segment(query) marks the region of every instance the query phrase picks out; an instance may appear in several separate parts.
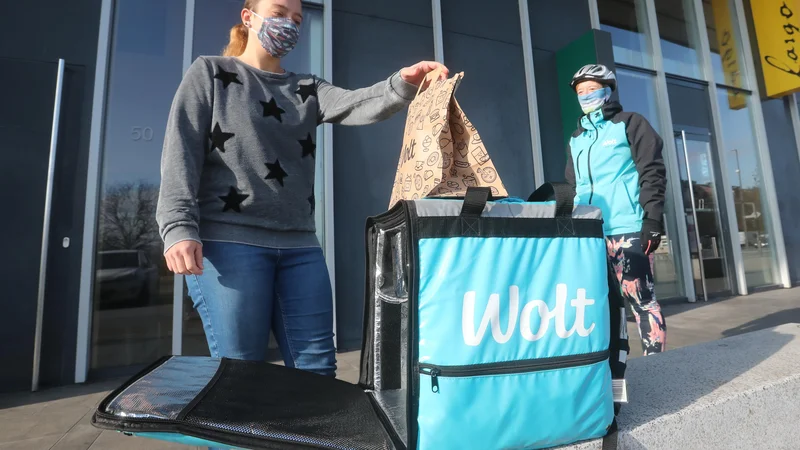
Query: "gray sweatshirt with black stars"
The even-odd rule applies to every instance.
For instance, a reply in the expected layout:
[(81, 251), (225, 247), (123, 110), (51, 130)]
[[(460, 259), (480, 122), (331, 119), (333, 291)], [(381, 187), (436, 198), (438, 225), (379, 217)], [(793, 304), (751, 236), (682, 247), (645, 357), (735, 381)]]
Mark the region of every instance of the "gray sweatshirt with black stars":
[(408, 105), (418, 89), (401, 79), (398, 73), (370, 87), (354, 90), (340, 89), (315, 76), (290, 73), (278, 74), (262, 71), (231, 57), (200, 57), (190, 67), (176, 93), (169, 116), (161, 162), (161, 184), (156, 217), (166, 250), (183, 240), (232, 242), (265, 247), (284, 248), (314, 247), (319, 245), (315, 233), (314, 208), (314, 179), (316, 154), (315, 128), (324, 122), (348, 125), (364, 125), (384, 120)]

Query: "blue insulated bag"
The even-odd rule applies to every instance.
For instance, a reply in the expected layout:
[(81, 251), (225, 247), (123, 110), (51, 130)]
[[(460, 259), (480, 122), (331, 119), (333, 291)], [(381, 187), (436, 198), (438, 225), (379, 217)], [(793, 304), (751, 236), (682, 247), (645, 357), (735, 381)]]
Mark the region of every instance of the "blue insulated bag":
[(589, 206), (572, 206), (573, 193), (564, 185), (545, 185), (526, 202), (489, 201), (489, 189), (470, 189), (464, 199), (430, 199), (399, 202), (391, 211), (368, 220), (366, 242), (367, 269), (365, 314), (360, 381), (357, 386), (328, 377), (265, 363), (221, 358), (174, 356), (162, 358), (111, 393), (99, 404), (92, 420), (94, 426), (137, 436), (194, 445), (244, 449), (449, 450), (538, 449), (604, 436), (615, 429), (612, 378), (623, 378), (628, 347), (625, 331), (625, 313), (615, 275), (609, 271), (599, 209)]
[(361, 384), (381, 407), (384, 420), (406, 447), (417, 449), (526, 449), (545, 448), (604, 436), (615, 430), (612, 378), (623, 378), (628, 348), (624, 308), (616, 278), (609, 266), (600, 210), (590, 206), (572, 207), (573, 192), (564, 185), (546, 185), (532, 195), (531, 201), (557, 199), (541, 203), (487, 202), (489, 190), (471, 189), (464, 200), (429, 199), (406, 202), (369, 221), (367, 233), (368, 278)]

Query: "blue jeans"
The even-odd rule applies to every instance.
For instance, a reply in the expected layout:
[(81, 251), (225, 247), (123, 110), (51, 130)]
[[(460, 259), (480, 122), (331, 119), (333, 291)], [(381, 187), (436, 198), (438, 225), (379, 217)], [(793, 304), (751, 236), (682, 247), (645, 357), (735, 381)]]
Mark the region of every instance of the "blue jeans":
[(331, 284), (321, 248), (281, 249), (265, 248), (234, 243), (204, 242), (204, 273), (199, 276), (186, 276), (187, 284), (195, 307), (201, 318), (211, 355), (215, 357), (260, 361), (265, 359), (271, 330), (275, 335), (286, 366), (330, 376), (335, 376), (336, 360), (333, 336), (333, 310)]

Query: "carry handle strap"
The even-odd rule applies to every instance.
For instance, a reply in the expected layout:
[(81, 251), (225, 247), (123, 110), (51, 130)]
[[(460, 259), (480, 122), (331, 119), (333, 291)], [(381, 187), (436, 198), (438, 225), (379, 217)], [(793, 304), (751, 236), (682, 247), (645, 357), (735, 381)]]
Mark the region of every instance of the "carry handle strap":
[(441, 76), (443, 72), (442, 67), (438, 67), (430, 72), (428, 72), (418, 87), (417, 93), (416, 93), (415, 97), (419, 96), (421, 92), (422, 92), (430, 86), (430, 84), (438, 80)]
[(462, 217), (480, 217), (487, 203), (491, 197), (491, 188), (487, 187), (468, 187), (464, 199), (460, 215)]
[(574, 190), (568, 183), (554, 183), (548, 182), (543, 184), (528, 197), (528, 202), (544, 202), (554, 200), (556, 201), (556, 217), (572, 217), (574, 205)]

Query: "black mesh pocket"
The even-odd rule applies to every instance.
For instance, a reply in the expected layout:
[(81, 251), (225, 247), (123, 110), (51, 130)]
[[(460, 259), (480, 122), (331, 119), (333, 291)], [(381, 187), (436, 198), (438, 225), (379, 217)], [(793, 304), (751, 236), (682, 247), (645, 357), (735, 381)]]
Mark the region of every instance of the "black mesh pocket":
[(332, 449), (378, 450), (394, 448), (367, 396), (359, 387), (327, 377), (268, 364), (226, 359), (218, 379), (184, 419), (186, 426), (195, 429), (204, 430), (219, 441), (254, 448), (281, 448), (281, 442), (288, 448), (302, 447)]

